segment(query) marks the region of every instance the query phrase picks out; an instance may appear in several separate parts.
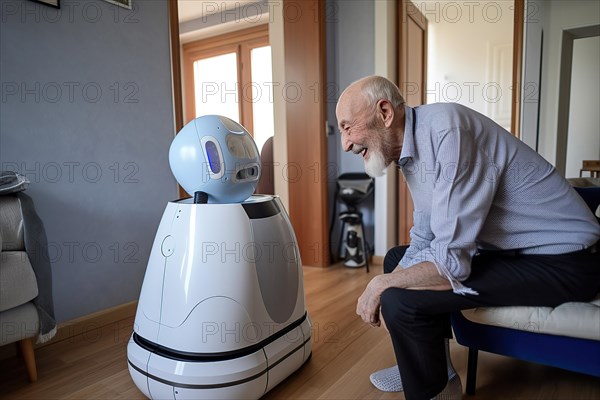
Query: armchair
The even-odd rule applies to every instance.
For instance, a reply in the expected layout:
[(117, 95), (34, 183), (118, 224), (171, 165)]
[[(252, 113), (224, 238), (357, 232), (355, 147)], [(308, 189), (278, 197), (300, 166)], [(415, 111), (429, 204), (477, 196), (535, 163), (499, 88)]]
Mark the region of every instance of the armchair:
[(273, 136), (270, 136), (264, 144), (260, 152), (261, 164), (261, 175), (255, 191), (256, 194), (275, 194), (274, 189), (274, 169), (273, 154), (274, 150), (273, 145)]
[[(466, 393), (471, 395), (475, 394), (478, 350), (484, 351), (600, 377), (600, 293), (589, 303), (572, 302), (563, 304), (555, 308), (547, 307), (484, 307), (452, 313), (451, 317), (453, 330), (458, 343), (469, 348), (467, 372)], [(600, 187), (586, 187), (585, 190), (574, 187), (594, 212), (600, 202)]]
[(47, 248), (47, 242), (44, 227), (36, 212), (31, 198), (22, 192), (27, 186), (28, 181), (21, 175), (8, 172), (0, 172), (0, 347), (12, 343), (18, 343), (26, 365), (30, 382), (37, 379), (33, 342), (43, 343), (51, 339), (56, 333), (52, 295), (51, 271)]

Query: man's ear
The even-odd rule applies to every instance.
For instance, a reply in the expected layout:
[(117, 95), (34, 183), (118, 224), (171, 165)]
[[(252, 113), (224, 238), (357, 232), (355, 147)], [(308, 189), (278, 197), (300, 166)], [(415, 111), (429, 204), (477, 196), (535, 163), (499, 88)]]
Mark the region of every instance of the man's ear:
[(394, 109), (391, 103), (387, 100), (382, 99), (377, 102), (377, 111), (383, 122), (385, 127), (388, 128), (391, 126), (394, 116)]

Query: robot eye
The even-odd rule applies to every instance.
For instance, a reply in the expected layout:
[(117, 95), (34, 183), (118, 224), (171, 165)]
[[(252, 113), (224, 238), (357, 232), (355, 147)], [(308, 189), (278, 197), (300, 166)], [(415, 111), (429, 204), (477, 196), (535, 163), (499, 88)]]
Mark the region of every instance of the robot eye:
[(228, 149), (233, 156), (237, 158), (241, 158), (250, 159), (258, 156), (256, 146), (250, 136), (246, 135), (239, 135), (229, 134), (226, 140)]
[(208, 159), (209, 166), (211, 170), (214, 174), (218, 174), (221, 169), (221, 162), (216, 144), (210, 140), (205, 143), (205, 148)]
[(227, 142), (227, 146), (229, 151), (234, 157), (239, 158), (245, 158), (246, 154), (243, 143), (240, 137), (233, 135), (228, 135), (226, 140)]
[(236, 180), (241, 181), (256, 178), (258, 175), (258, 168), (255, 166), (250, 166), (252, 167), (245, 168), (238, 171), (236, 175)]

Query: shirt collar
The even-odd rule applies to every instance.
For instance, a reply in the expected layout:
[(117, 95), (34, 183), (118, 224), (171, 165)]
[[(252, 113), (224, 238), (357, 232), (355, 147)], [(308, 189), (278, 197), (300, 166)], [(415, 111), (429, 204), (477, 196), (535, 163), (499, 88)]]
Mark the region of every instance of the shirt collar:
[(413, 118), (415, 114), (414, 109), (410, 107), (405, 105), (405, 122), (403, 142), (402, 148), (399, 160), (398, 159), (397, 163), (400, 167), (404, 166), (409, 160), (414, 157), (415, 150), (414, 146), (415, 122)]

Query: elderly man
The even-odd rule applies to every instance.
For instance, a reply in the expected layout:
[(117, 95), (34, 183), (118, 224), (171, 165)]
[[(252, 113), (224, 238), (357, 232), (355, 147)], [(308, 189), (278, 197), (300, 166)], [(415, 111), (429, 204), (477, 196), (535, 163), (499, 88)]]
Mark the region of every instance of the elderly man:
[(406, 106), (398, 88), (386, 78), (370, 76), (351, 84), (341, 95), (336, 108), (343, 149), (363, 157), (366, 171), (370, 176), (381, 176), (388, 165), (396, 163), (407, 181), (415, 207), (410, 246), (390, 249), (384, 260), (385, 274), (374, 277), (358, 300), (357, 312), (366, 323), (377, 326), (384, 322), (390, 334), (398, 366), (374, 373), (370, 379), (380, 390), (403, 391), (407, 399), (460, 399), (462, 387), (449, 359), (448, 339), (451, 335), (449, 312), (481, 306), (556, 306), (567, 301), (589, 301), (600, 289), (600, 253), (595, 250), (600, 236), (600, 226), (584, 202), (547, 161), (487, 117), (458, 104), (432, 104), (413, 108)]

